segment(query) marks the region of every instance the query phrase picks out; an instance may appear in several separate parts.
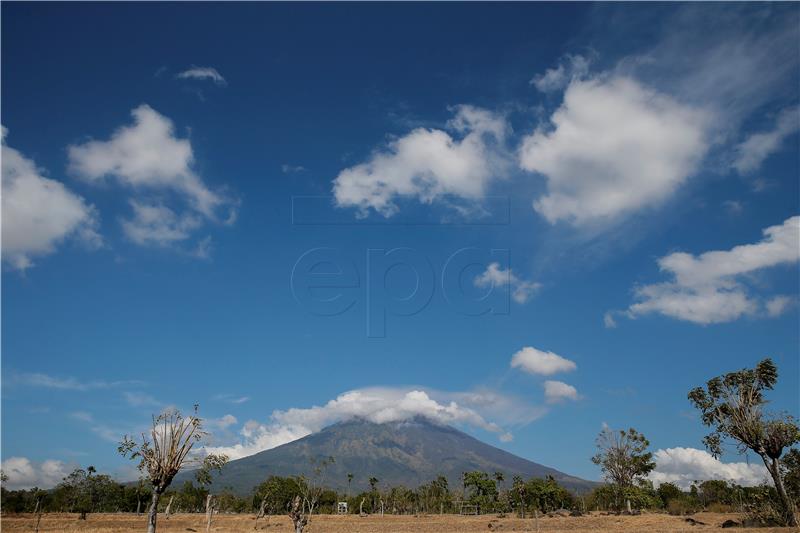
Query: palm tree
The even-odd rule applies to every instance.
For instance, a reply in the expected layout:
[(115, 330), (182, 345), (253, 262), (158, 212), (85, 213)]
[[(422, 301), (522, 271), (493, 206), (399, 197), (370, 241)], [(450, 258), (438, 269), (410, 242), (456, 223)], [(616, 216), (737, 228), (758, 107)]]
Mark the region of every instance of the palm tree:
[(371, 489), (371, 509), (374, 514), (375, 508), (375, 502), (376, 486), (379, 481), (377, 477), (371, 477), (368, 479)]
[(494, 473), (494, 477), (497, 482), (502, 485), (502, 484), (504, 481), (504, 475), (503, 473), (498, 471)]
[[(504, 474), (501, 472), (497, 471), (493, 474), (495, 479), (499, 485), (499, 494), (503, 494), (505, 489), (504, 486)], [(498, 498), (501, 502), (502, 505), (502, 500)]]
[(349, 500), (350, 495), (350, 491), (351, 483), (353, 479), (354, 475), (352, 473), (348, 473), (347, 475), (348, 485), (347, 497)]

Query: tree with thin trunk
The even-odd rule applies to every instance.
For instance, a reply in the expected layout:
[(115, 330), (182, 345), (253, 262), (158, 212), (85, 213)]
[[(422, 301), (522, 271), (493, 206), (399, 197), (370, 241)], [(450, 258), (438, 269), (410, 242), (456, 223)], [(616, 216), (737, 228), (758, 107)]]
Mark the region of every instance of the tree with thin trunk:
[(155, 533), (159, 499), (169, 486), (180, 470), (185, 468), (198, 467), (198, 479), (210, 476), (210, 471), (214, 469), (219, 470), (227, 461), (227, 456), (221, 455), (209, 454), (202, 458), (190, 453), (195, 445), (208, 434), (203, 430), (202, 421), (198, 415), (198, 406), (195, 405), (193, 415), (185, 416), (175, 409), (167, 410), (152, 419), (152, 426), (149, 436), (143, 433), (139, 442), (125, 435), (118, 449), (120, 455), (139, 460), (138, 468), (146, 477), (152, 485), (152, 496), (148, 516), (148, 533)]
[(797, 508), (785, 488), (781, 460), (784, 449), (800, 441), (800, 430), (797, 419), (788, 414), (772, 415), (764, 412), (764, 407), (768, 402), (764, 397), (764, 392), (773, 389), (778, 379), (777, 367), (771, 359), (767, 358), (759, 362), (754, 369), (744, 369), (713, 378), (707, 382), (705, 387), (698, 387), (688, 392), (689, 401), (702, 412), (702, 423), (714, 430), (702, 441), (716, 459), (723, 453), (723, 444), (727, 439), (736, 443), (739, 453), (746, 453), (749, 449), (761, 458), (774, 483), (787, 525), (798, 526)]
[(268, 495), (266, 495), (262, 498), (255, 520), (254, 525), (254, 529), (257, 529), (258, 525), (258, 520), (266, 516), (268, 521), (268, 516), (266, 512), (267, 506), (267, 501)]
[(207, 496), (206, 501), (205, 510), (206, 508), (206, 532), (210, 531), (214, 510), (214, 499), (213, 495), (209, 493)]
[(174, 495), (175, 494), (171, 495), (165, 510), (165, 519), (169, 519), (171, 511), (172, 504), (174, 500)]
[(371, 513), (375, 513), (375, 507), (376, 491), (377, 493), (376, 487), (379, 482), (379, 479), (373, 476), (368, 479), (369, 484), (371, 489), (370, 491), (371, 505)]
[(598, 453), (592, 458), (592, 462), (599, 466), (606, 480), (611, 483), (614, 494), (616, 511), (620, 512), (627, 492), (638, 484), (643, 483), (646, 477), (656, 466), (652, 459), (652, 453), (647, 451), (649, 443), (645, 436), (632, 428), (618, 431), (605, 427), (598, 436), (596, 442)]
[(318, 459), (311, 458), (312, 475), (308, 477), (301, 475), (295, 478), (300, 494), (295, 497), (289, 511), (289, 515), (295, 528), (296, 533), (301, 533), (305, 527), (309, 522), (322, 494), (324, 485), (325, 475), (329, 466), (335, 462), (334, 458), (330, 456)]
[(41, 504), (42, 496), (38, 496), (36, 500), (36, 506), (34, 512), (35, 517), (36, 515), (36, 521), (34, 531), (35, 529), (35, 533), (39, 533), (40, 529), (40, 525), (43, 509)]
[(350, 494), (351, 483), (354, 477), (355, 476), (351, 473), (348, 473), (347, 476), (348, 484), (348, 488), (347, 497), (349, 500)]
[(512, 489), (517, 497), (520, 512), (520, 516), (523, 520), (525, 517), (525, 509), (527, 488), (524, 481), (520, 475), (514, 475), (512, 482), (513, 482)]

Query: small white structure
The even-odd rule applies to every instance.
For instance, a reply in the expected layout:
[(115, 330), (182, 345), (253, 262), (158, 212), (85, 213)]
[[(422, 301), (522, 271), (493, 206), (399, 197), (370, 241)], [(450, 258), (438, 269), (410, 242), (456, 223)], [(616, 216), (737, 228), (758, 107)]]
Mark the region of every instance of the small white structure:
[(338, 502), (337, 511), (338, 514), (347, 514), (348, 512), (348, 506), (347, 502), (343, 501), (339, 501), (341, 502)]

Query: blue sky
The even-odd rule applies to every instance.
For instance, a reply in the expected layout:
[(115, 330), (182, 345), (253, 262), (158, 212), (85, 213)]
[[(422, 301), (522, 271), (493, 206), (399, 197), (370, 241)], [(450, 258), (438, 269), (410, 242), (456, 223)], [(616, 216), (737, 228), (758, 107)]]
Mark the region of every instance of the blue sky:
[(782, 374), (772, 407), (798, 415), (798, 198), (799, 8), (795, 5), (388, 4), (2, 4), (3, 190), (2, 453), (14, 486), (48, 485), (77, 463), (130, 477), (130, 466), (115, 454), (120, 435), (144, 429), (152, 412), (199, 403), (212, 433), (209, 446), (235, 456), (256, 452), (355, 414), (382, 421), (426, 413), (514, 453), (587, 479), (600, 476), (589, 460), (601, 425), (637, 427), (658, 451), (660, 479), (730, 478), (756, 483), (762, 473), (732, 452), (719, 463), (700, 452), (703, 429), (685, 398), (689, 389), (718, 374), (774, 357)]

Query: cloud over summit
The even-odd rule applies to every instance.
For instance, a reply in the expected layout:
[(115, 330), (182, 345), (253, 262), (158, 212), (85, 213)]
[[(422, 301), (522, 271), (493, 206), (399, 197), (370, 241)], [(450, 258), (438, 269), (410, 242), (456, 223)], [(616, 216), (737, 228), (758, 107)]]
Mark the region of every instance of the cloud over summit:
[[(450, 393), (410, 388), (373, 387), (345, 392), (323, 405), (306, 408), (293, 408), (273, 412), (268, 423), (262, 423), (252, 420), (245, 423), (240, 431), (240, 442), (225, 446), (207, 447), (208, 453), (224, 453), (233, 459), (245, 457), (306, 436), (336, 422), (356, 418), (361, 418), (377, 423), (384, 423), (408, 420), (417, 416), (422, 416), (444, 424), (468, 426), (497, 434), (504, 443), (514, 437), (496, 422), (486, 419), (487, 415), (495, 416), (505, 411), (498, 419), (510, 423), (521, 423), (523, 419), (508, 419), (518, 415), (505, 407), (509, 402), (505, 396), (485, 392), (465, 393)], [(536, 416), (536, 407), (529, 408), (526, 417)]]

